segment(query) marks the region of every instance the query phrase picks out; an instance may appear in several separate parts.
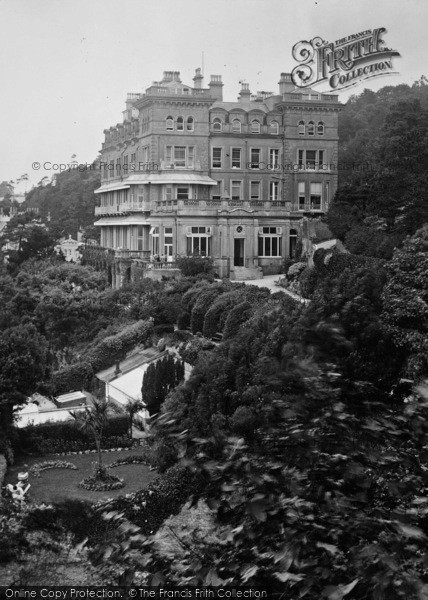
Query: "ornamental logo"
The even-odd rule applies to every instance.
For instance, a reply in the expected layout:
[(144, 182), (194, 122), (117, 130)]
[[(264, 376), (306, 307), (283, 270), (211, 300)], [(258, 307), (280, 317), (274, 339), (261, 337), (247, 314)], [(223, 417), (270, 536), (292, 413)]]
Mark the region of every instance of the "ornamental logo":
[(300, 41), (293, 46), (292, 53), (294, 59), (300, 63), (292, 71), (292, 82), (298, 87), (305, 88), (328, 82), (331, 89), (338, 90), (346, 88), (356, 84), (363, 80), (384, 75), (398, 74), (393, 70), (392, 57), (401, 57), (398, 52), (384, 46), (385, 42), (381, 37), (386, 31), (385, 27), (372, 30), (367, 30), (338, 40), (333, 43), (328, 42), (319, 37), (315, 37), (310, 41)]

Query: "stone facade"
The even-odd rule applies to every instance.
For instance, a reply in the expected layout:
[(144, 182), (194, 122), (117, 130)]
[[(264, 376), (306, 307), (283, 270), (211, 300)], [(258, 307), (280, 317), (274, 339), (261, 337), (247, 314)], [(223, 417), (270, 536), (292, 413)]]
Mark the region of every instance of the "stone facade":
[(101, 153), (102, 183), (97, 192), (100, 196), (100, 206), (96, 208), (97, 224), (101, 229), (101, 246), (115, 251), (112, 285), (118, 287), (151, 264), (154, 270), (172, 268), (176, 256), (195, 254), (211, 255), (219, 276), (235, 278), (241, 268), (258, 273), (279, 273), (285, 258), (293, 256), (303, 217), (313, 220), (322, 216), (337, 187), (337, 119), (340, 106), (337, 96), (320, 94), (310, 90), (296, 90), (289, 74), (281, 74), (278, 94), (263, 92), (252, 95), (248, 84), (243, 83), (237, 102), (223, 102), (221, 76), (212, 76), (208, 88), (202, 88), (202, 75), (197, 68), (193, 87), (182, 84), (179, 72), (164, 72), (162, 81), (153, 83), (144, 94), (128, 94), (122, 122), (106, 130)]

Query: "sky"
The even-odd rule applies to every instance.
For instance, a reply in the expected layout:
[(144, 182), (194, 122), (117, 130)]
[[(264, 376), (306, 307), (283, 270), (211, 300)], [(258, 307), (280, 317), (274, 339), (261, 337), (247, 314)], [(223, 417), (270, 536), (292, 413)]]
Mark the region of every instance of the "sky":
[[(393, 59), (398, 74), (372, 79), (338, 95), (345, 102), (351, 93), (358, 94), (365, 88), (376, 90), (385, 85), (410, 84), (428, 73), (428, 42), (426, 34), (428, 3), (424, 0), (89, 0), (0, 0), (0, 128), (2, 140), (0, 147), (0, 182), (14, 180), (27, 172), (30, 178), (27, 190), (46, 176), (50, 177), (56, 172), (52, 165), (69, 164), (74, 154), (79, 163), (92, 162), (97, 156), (104, 138), (103, 130), (121, 121), (127, 92), (143, 92), (155, 80), (160, 80), (164, 70), (180, 71), (182, 81), (190, 86), (196, 68), (203, 65), (206, 87), (211, 74), (222, 74), (224, 100), (236, 101), (242, 79), (249, 84), (252, 93), (261, 90), (277, 92), (280, 72), (290, 72), (297, 64), (291, 53), (294, 43), (318, 36), (331, 42), (365, 30), (386, 27), (387, 33), (383, 36), (387, 46), (399, 52), (402, 57)], [(36, 162), (43, 166), (39, 170), (31, 166)], [(24, 191), (23, 183), (15, 191)]]

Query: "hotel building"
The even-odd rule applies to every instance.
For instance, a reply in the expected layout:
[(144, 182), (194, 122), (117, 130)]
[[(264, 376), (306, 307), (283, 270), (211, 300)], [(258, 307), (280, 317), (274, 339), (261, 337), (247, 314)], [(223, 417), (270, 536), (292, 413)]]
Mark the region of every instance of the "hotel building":
[(204, 87), (201, 70), (197, 69), (191, 86), (182, 83), (179, 71), (167, 71), (143, 93), (128, 93), (122, 122), (106, 129), (101, 152), (101, 187), (95, 192), (100, 198), (100, 204), (96, 209), (97, 224), (101, 229), (101, 247), (115, 251), (112, 269), (112, 285), (118, 288), (138, 272), (143, 273), (161, 267), (165, 270), (173, 269), (176, 256), (195, 255), (212, 256), (218, 276), (236, 279), (254, 278), (280, 272), (285, 258), (292, 257), (305, 219), (317, 219), (325, 212), (337, 186), (338, 113), (341, 106), (336, 95), (322, 94), (306, 89), (296, 89), (289, 74), (281, 73), (278, 93), (262, 92), (252, 95), (248, 83), (243, 83), (237, 102), (223, 102), (223, 84), (219, 75), (212, 75), (208, 87)]

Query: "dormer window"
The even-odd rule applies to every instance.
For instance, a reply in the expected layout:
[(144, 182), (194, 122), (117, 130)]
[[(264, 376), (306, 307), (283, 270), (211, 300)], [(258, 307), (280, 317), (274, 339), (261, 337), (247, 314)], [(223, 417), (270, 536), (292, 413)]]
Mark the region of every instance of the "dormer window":
[(193, 117), (188, 117), (187, 120), (187, 131), (194, 131), (194, 121)]
[(260, 122), (257, 120), (253, 120), (251, 123), (251, 133), (254, 134), (259, 134), (260, 132)]
[(277, 135), (279, 132), (279, 123), (276, 121), (271, 121), (270, 126), (270, 133), (274, 135)]
[(241, 133), (241, 121), (238, 119), (234, 119), (232, 122), (232, 132), (235, 133)]
[(177, 131), (184, 131), (184, 121), (183, 117), (177, 117), (176, 126)]
[(313, 136), (315, 133), (315, 125), (313, 121), (310, 121), (308, 124), (308, 135)]
[(305, 135), (305, 123), (302, 119), (298, 124), (298, 134), (301, 135)]
[(174, 126), (174, 121), (172, 117), (170, 116), (169, 115), (166, 119), (166, 130), (169, 131), (173, 130)]
[(319, 121), (317, 127), (317, 132), (320, 136), (324, 135), (324, 133), (325, 127), (323, 122), (321, 121)]
[(222, 130), (222, 124), (221, 119), (217, 118), (216, 117), (213, 121), (213, 125), (212, 128), (214, 132), (221, 132)]

